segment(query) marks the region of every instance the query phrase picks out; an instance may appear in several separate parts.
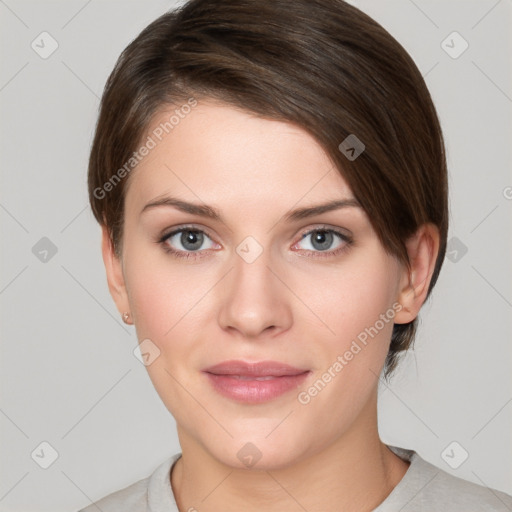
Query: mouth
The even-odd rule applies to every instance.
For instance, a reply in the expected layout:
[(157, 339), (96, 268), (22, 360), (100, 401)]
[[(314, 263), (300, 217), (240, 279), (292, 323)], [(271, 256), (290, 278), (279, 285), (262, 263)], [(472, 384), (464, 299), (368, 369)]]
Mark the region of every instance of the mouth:
[(235, 401), (245, 403), (261, 403), (273, 400), (297, 388), (307, 377), (312, 371), (294, 367), (284, 363), (273, 361), (266, 361), (255, 363), (247, 363), (243, 361), (226, 361), (203, 370), (204, 374), (208, 379), (214, 390), (223, 396)]

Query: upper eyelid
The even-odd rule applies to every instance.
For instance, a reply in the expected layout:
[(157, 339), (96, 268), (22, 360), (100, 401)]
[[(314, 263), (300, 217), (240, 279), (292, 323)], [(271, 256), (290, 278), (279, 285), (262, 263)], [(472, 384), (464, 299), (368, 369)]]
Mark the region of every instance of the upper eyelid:
[(164, 232), (162, 236), (163, 237), (169, 237), (182, 231), (198, 231), (206, 234), (212, 238), (207, 229), (201, 227), (197, 227), (193, 225), (182, 225), (184, 226), (179, 226), (171, 228), (168, 232)]

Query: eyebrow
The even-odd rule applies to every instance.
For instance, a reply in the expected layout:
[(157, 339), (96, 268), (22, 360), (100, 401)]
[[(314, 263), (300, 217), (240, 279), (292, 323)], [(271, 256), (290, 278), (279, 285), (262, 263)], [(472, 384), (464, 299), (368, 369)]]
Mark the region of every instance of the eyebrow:
[[(152, 209), (160, 207), (173, 207), (183, 212), (212, 219), (220, 222), (225, 223), (219, 211), (213, 207), (206, 205), (192, 203), (169, 196), (165, 196), (154, 200), (146, 204), (141, 211), (141, 215), (145, 212)], [(284, 221), (295, 221), (343, 208), (352, 207), (361, 208), (360, 203), (354, 198), (347, 198), (345, 199), (335, 199), (322, 204), (300, 208), (291, 211), (284, 215)]]

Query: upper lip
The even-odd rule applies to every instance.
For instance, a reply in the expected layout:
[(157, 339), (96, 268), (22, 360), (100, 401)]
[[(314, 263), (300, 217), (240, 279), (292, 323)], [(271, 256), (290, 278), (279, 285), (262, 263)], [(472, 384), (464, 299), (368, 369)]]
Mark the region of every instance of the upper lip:
[(297, 368), (282, 362), (272, 361), (264, 361), (252, 363), (236, 360), (222, 362), (204, 369), (203, 371), (209, 373), (217, 375), (225, 375), (248, 376), (258, 377), (273, 376), (290, 376), (302, 374), (309, 370)]

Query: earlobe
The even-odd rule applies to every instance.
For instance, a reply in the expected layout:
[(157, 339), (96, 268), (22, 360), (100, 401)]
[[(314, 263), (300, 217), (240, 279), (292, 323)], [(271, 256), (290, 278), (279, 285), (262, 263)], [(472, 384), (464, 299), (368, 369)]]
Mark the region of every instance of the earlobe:
[(439, 232), (436, 226), (430, 223), (421, 226), (415, 234), (407, 240), (406, 245), (410, 263), (410, 269), (404, 266), (400, 283), (398, 302), (402, 305), (402, 310), (395, 316), (395, 323), (401, 324), (413, 321), (416, 317), (427, 296), (432, 274), (434, 270), (439, 248)]
[(102, 254), (106, 272), (108, 286), (109, 290), (118, 310), (121, 315), (125, 312), (130, 310), (125, 282), (123, 272), (121, 260), (115, 253), (111, 238), (107, 228), (102, 225)]

